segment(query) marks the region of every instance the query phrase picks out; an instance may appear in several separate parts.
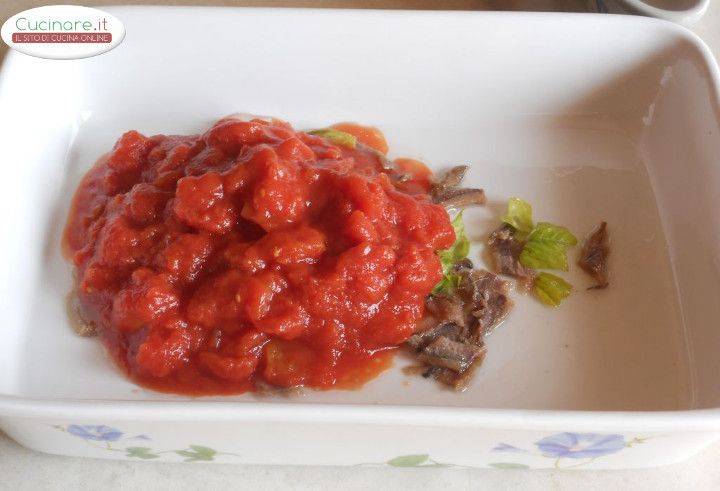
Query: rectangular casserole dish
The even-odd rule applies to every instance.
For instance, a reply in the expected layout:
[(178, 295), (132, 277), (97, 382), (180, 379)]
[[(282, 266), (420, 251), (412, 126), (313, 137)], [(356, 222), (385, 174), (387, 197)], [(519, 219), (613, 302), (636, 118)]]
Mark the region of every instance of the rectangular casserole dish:
[[(27, 447), (49, 453), (115, 459), (263, 464), (452, 466), (518, 468), (624, 468), (654, 466), (683, 460), (720, 438), (720, 217), (720, 140), (717, 66), (705, 44), (687, 30), (663, 21), (613, 15), (202, 8), (119, 7), (108, 9), (126, 25), (127, 35), (120, 47), (93, 59), (53, 61), (9, 53), (0, 76), (1, 165), (6, 179), (0, 198), (0, 229), (3, 233), (0, 273), (0, 429)], [(460, 395), (401, 372), (409, 362), (399, 355), (393, 368), (358, 391), (311, 392), (297, 398), (243, 396), (191, 398), (150, 392), (133, 385), (114, 369), (97, 342), (73, 335), (64, 308), (72, 271), (60, 254), (59, 241), (71, 194), (82, 175), (125, 129), (178, 134), (200, 131), (216, 119), (233, 111), (273, 115), (306, 129), (349, 119), (378, 126), (387, 134), (393, 156), (418, 157), (437, 170), (462, 162), (472, 166), (466, 182), (487, 189), (489, 205), (465, 215), (476, 261), (509, 196), (520, 196), (534, 204), (537, 218), (564, 224), (581, 237), (601, 220), (608, 220), (613, 240), (611, 288), (600, 292), (585, 292), (589, 280), (576, 267), (568, 277), (577, 290), (559, 309), (547, 309), (531, 298), (515, 294), (516, 310), (488, 339), (488, 356), (469, 389)]]

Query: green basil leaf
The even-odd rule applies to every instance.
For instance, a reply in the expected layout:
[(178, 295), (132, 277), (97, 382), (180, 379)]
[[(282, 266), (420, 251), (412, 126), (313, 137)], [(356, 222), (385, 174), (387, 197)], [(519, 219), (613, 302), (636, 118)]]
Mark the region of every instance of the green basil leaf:
[(577, 239), (567, 228), (555, 225), (549, 223), (541, 222), (533, 229), (527, 237), (527, 241), (520, 255), (520, 263), (526, 267), (536, 269), (554, 269), (568, 271), (567, 251), (567, 247), (577, 245)]
[(545, 222), (541, 222), (529, 233), (527, 240), (530, 241), (536, 241), (551, 242), (567, 246), (573, 246), (577, 244), (577, 239), (566, 227), (560, 226)]
[(545, 272), (539, 274), (535, 279), (533, 289), (534, 294), (546, 305), (557, 306), (572, 292), (572, 286), (562, 278)]
[(456, 239), (453, 245), (448, 249), (441, 252), (441, 262), (444, 258), (450, 267), (460, 260), (466, 257), (469, 252), (469, 241), (465, 233), (465, 229), (461, 211), (452, 221), (451, 223), (455, 232)]
[(554, 243), (540, 242), (527, 242), (522, 251), (519, 258), (521, 264), (527, 268), (538, 269), (552, 269), (568, 271), (568, 263), (566, 253), (564, 247)]
[(309, 131), (306, 133), (322, 137), (332, 142), (332, 143), (350, 148), (355, 148), (357, 144), (357, 139), (355, 136), (345, 132), (331, 128), (323, 128)]
[(437, 293), (450, 292), (459, 287), (460, 281), (460, 276), (455, 273), (450, 272), (445, 274), (440, 282), (433, 289), (432, 293)]
[(520, 233), (521, 237), (530, 233), (533, 229), (532, 206), (527, 202), (521, 199), (513, 197), (508, 202), (508, 209), (506, 214), (502, 219), (503, 222), (512, 226), (516, 231)]
[(453, 245), (449, 248), (438, 252), (438, 256), (440, 260), (444, 274), (443, 278), (433, 290), (433, 293), (446, 292), (451, 291), (459, 285), (460, 276), (452, 272), (453, 265), (468, 256), (470, 244), (465, 232), (464, 224), (461, 211), (451, 222), (456, 235), (456, 239)]

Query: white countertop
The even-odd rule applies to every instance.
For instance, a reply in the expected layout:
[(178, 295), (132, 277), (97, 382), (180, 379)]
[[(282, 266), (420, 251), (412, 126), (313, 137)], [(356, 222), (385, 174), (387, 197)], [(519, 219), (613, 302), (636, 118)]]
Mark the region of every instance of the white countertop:
[[(218, 489), (237, 488), (258, 489), (430, 489), (577, 489), (630, 489), (637, 490), (692, 489), (720, 489), (720, 444), (710, 448), (686, 462), (661, 468), (623, 471), (549, 471), (367, 468), (216, 465), (107, 461), (53, 456), (27, 450), (0, 433), (0, 489), (160, 489)], [(720, 2), (713, 2), (704, 18), (693, 29), (711, 48), (716, 57), (720, 57)], [(21, 10), (45, 3), (31, 0), (11, 0), (1, 7), (2, 20)], [(553, 2), (534, 0), (530, 2), (505, 2), (511, 4), (542, 5), (544, 10)], [(342, 6), (355, 5), (381, 7), (383, 2), (353, 1)], [(450, 2), (456, 8), (468, 8), (469, 3), (463, 0)], [(556, 2), (571, 10), (582, 2)], [(192, 2), (159, 0), (147, 3), (159, 4)], [(87, 4), (126, 3), (121, 1), (94, 1)], [(309, 6), (314, 2), (291, 2), (286, 4)], [(390, 7), (401, 7), (403, 2), (389, 1)], [(422, 2), (407, 2), (407, 6), (422, 7)], [(269, 1), (264, 4), (278, 6), (284, 2)], [(477, 2), (490, 6), (504, 2)], [(327, 6), (329, 2), (319, 1), (315, 5)], [(212, 4), (236, 4), (227, 1)], [(242, 2), (257, 5), (264, 2)], [(343, 4), (331, 1), (334, 7)]]

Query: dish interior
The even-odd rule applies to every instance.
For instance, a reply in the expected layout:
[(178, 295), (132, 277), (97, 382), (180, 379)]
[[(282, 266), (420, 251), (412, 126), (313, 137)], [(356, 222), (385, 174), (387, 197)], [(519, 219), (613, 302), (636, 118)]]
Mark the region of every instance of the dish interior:
[[(517, 23), (512, 16), (463, 14), (302, 12), (249, 10), (197, 10), (209, 27), (216, 21), (233, 22), (233, 31), (204, 29), (192, 37), (178, 35), (194, 21), (179, 11), (167, 10), (162, 36), (133, 8), (112, 9), (127, 25), (128, 35), (122, 46), (97, 58), (58, 63), (13, 54), (5, 67), (0, 102), (5, 109), (1, 128), (14, 136), (4, 164), (18, 184), (0, 198), (3, 209), (24, 212), (0, 216), (3, 229), (11, 232), (2, 273), (4, 329), (0, 333), (0, 394), (28, 397), (127, 400), (178, 400), (186, 397), (148, 392), (127, 381), (105, 356), (98, 341), (74, 336), (66, 318), (65, 296), (71, 287), (72, 268), (60, 257), (59, 241), (71, 195), (84, 172), (126, 130), (179, 134), (203, 131), (217, 118), (236, 111), (278, 116), (303, 129), (348, 120), (377, 125), (386, 133), (393, 155), (420, 158), (437, 171), (462, 162), (471, 165), (466, 184), (486, 188), (489, 206), (467, 211), (465, 223), (474, 246), (469, 257), (482, 264), (482, 245), (512, 195), (532, 202), (536, 219), (565, 225), (582, 238), (602, 220), (608, 221), (612, 242), (611, 285), (606, 291), (585, 291), (592, 281), (573, 264), (567, 277), (576, 291), (556, 310), (515, 292), (516, 308), (487, 341), (489, 354), (466, 393), (454, 393), (424, 379), (403, 375), (401, 368), (412, 362), (401, 354), (390, 370), (358, 391), (311, 392), (300, 397), (271, 399), (275, 404), (317, 402), (545, 409), (618, 410), (666, 410), (717, 406), (720, 392), (711, 374), (719, 371), (717, 319), (720, 315), (720, 223), (715, 216), (720, 204), (718, 107), (710, 72), (699, 48), (683, 31), (665, 24), (638, 19), (570, 17), (534, 16)], [(624, 35), (604, 37), (601, 25)], [(52, 88), (41, 93), (42, 80), (54, 79)], [(249, 394), (230, 398), (241, 402), (258, 400)], [(47, 111), (39, 122), (30, 111)]]

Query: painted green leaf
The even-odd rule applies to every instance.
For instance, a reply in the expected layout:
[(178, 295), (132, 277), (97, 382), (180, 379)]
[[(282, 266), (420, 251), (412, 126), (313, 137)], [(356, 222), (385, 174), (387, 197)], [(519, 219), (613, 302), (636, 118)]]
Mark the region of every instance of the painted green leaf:
[(190, 445), (189, 448), (191, 450), (183, 450), (175, 451), (175, 453), (181, 456), (186, 458), (185, 462), (202, 461), (213, 461), (215, 456), (217, 453), (214, 449), (207, 447), (196, 445)]
[(155, 459), (160, 457), (159, 455), (152, 453), (152, 449), (147, 447), (129, 447), (125, 449), (127, 457), (145, 459)]
[(419, 466), (428, 461), (430, 455), (426, 454), (418, 454), (414, 455), (406, 455), (397, 457), (392, 459), (387, 462), (388, 465), (398, 467), (412, 467)]
[(529, 469), (529, 466), (525, 464), (515, 463), (491, 463), (487, 465), (492, 468), (501, 469)]
[(357, 144), (357, 139), (355, 136), (345, 132), (331, 128), (324, 128), (308, 131), (307, 133), (325, 138), (335, 144), (351, 148), (355, 148)]

